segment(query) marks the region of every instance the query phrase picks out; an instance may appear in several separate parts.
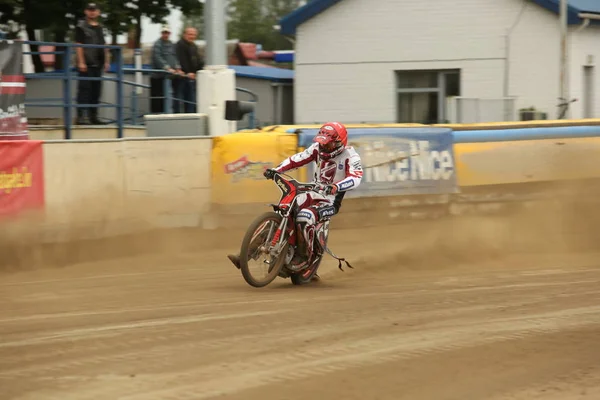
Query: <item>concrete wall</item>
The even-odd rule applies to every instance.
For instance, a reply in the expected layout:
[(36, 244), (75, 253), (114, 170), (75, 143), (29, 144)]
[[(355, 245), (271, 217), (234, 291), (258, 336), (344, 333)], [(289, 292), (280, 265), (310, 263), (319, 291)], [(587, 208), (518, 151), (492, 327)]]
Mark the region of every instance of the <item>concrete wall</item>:
[(166, 227), (203, 226), (210, 204), (210, 156), (212, 144), (211, 138), (188, 138), (150, 139), (138, 139), (83, 141), (52, 141), (44, 143), (44, 158), (46, 207), (43, 218), (29, 227), (43, 235), (45, 241), (80, 239), (107, 236), (149, 229)]
[[(527, 0), (463, 0), (450, 3), (444, 0), (417, 1), (411, 0), (343, 0), (297, 28), (296, 51), (295, 123), (312, 123), (335, 119), (351, 122), (394, 122), (396, 118), (395, 70), (428, 69), (461, 69), (461, 96), (482, 98), (518, 96), (516, 108), (533, 106), (548, 113), (550, 118), (556, 117), (559, 88), (559, 29), (558, 16)], [(573, 46), (597, 53), (600, 30), (589, 28), (574, 39)], [(505, 73), (507, 64), (509, 68), (508, 93), (505, 93)], [(575, 78), (571, 79), (574, 86), (581, 87)], [(600, 111), (600, 102), (596, 106)]]

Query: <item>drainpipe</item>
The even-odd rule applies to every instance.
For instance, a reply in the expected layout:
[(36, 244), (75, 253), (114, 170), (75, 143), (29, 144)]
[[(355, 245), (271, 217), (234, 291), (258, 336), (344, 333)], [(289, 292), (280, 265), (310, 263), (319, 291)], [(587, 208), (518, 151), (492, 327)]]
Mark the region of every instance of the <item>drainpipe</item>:
[[(567, 0), (560, 0), (559, 16), (560, 36), (560, 59), (559, 68), (560, 66), (559, 81), (560, 97), (562, 102), (569, 102), (568, 93), (568, 78), (567, 74), (568, 64), (568, 50), (567, 46), (568, 26), (568, 7)], [(569, 112), (568, 109), (564, 117), (569, 120)]]
[[(510, 37), (512, 33), (519, 23), (521, 18), (528, 6), (528, 2), (524, 0), (522, 7), (513, 24), (507, 31), (504, 37), (505, 41), (504, 70), (504, 79), (503, 96), (507, 102), (509, 96), (510, 90)], [(509, 120), (510, 112), (507, 106), (505, 104), (505, 119)]]

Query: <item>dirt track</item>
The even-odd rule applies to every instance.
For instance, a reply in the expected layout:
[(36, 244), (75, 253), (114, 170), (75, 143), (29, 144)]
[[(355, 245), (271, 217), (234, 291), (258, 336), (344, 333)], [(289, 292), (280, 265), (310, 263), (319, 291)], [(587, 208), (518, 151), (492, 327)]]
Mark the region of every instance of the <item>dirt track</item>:
[[(214, 234), (201, 245), (185, 233), (186, 241), (172, 240), (156, 254), (119, 255), (115, 243), (77, 251), (78, 263), (0, 273), (0, 399), (262, 399), (413, 399), (526, 399), (563, 400), (600, 398), (600, 255), (590, 251), (574, 251), (556, 245), (562, 238), (549, 239), (509, 229), (503, 220), (475, 219), (441, 228), (439, 222), (413, 222), (406, 226), (332, 231), (331, 248), (354, 263), (356, 269), (341, 273), (335, 260), (328, 259), (321, 272), (322, 281), (309, 287), (296, 287), (280, 279), (265, 289), (250, 288), (224, 257), (242, 235), (241, 231)], [(82, 262), (82, 253), (105, 260)], [(575, 242), (596, 232), (580, 231)], [(537, 224), (538, 236), (549, 232)], [(508, 241), (522, 244), (518, 251)], [(532, 241), (549, 245), (531, 247)]]

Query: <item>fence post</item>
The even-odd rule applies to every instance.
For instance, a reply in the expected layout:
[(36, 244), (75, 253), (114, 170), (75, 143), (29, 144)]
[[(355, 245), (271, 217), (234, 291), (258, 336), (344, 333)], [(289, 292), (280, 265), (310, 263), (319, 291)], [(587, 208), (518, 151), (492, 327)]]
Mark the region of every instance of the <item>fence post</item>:
[[(143, 67), (142, 61), (142, 52), (140, 48), (136, 48), (134, 53), (135, 61), (135, 69), (137, 70), (135, 73), (135, 82), (139, 85), (143, 84), (143, 76), (142, 71), (141, 71)], [(143, 93), (143, 89), (141, 86), (137, 86), (135, 90), (137, 94), (142, 95)]]
[(165, 77), (163, 81), (163, 87), (164, 97), (163, 95), (164, 102), (163, 109), (165, 113), (169, 114), (173, 114), (172, 93), (172, 89), (171, 76), (167, 73), (164, 74)]
[[(143, 67), (142, 60), (142, 52), (140, 48), (136, 48), (134, 51), (134, 63), (136, 71), (135, 74), (135, 83), (138, 85), (143, 85), (143, 75), (141, 71)], [(132, 96), (131, 103), (131, 122), (134, 126), (137, 121), (137, 110), (138, 100), (137, 96), (143, 94), (143, 89), (141, 86), (135, 86), (131, 92)]]
[(66, 140), (70, 140), (72, 135), (71, 134), (72, 112), (72, 99), (71, 94), (72, 90), (71, 69), (71, 64), (72, 48), (70, 44), (66, 44), (65, 51), (65, 55), (63, 65), (65, 69), (65, 76), (63, 84), (64, 121), (65, 137)]
[(123, 127), (124, 123), (123, 118), (124, 98), (123, 89), (124, 74), (123, 67), (123, 49), (122, 47), (117, 50), (117, 85), (116, 89), (117, 103), (116, 111), (117, 129), (117, 134), (118, 138), (123, 138)]
[(134, 87), (131, 91), (131, 123), (132, 125), (136, 125), (137, 119), (137, 91)]

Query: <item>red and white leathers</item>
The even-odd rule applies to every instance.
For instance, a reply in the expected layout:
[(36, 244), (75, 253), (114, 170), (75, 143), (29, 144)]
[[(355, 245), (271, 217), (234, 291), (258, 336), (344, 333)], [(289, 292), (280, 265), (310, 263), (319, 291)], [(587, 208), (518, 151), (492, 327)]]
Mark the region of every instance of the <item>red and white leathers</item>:
[(315, 172), (313, 182), (325, 185), (336, 185), (337, 193), (330, 195), (326, 195), (313, 192), (300, 194), (297, 199), (298, 211), (296, 222), (302, 227), (310, 259), (312, 248), (315, 224), (324, 218), (334, 216), (339, 210), (345, 193), (356, 188), (360, 185), (363, 174), (360, 156), (352, 146), (344, 146), (338, 153), (327, 158), (322, 157), (318, 143), (314, 143), (305, 150), (286, 159), (274, 169), (278, 172), (284, 172), (305, 166), (312, 162), (315, 162)]

